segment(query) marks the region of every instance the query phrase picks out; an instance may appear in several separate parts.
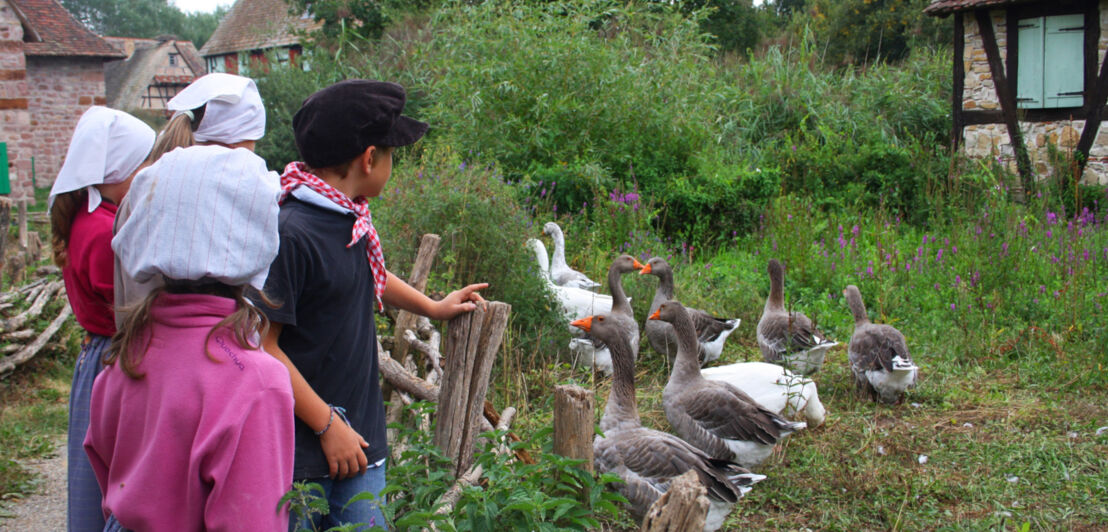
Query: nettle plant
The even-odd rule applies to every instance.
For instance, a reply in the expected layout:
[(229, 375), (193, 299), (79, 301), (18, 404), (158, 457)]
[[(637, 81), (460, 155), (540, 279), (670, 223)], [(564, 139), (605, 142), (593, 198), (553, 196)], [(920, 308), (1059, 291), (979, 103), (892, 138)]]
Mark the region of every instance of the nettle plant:
[[(500, 446), (507, 443), (506, 432), (500, 431), (481, 434), (486, 443), (474, 459), (483, 469), (482, 479), (478, 484), (464, 488), (460, 498), (449, 513), (438, 514), (440, 497), (454, 484), (450, 462), (432, 442), (433, 430), (416, 429), (419, 419), (434, 412), (435, 404), (419, 402), (404, 408), (402, 421), (388, 426), (398, 431), (397, 444), (405, 448), (398, 461), (388, 465), (388, 485), (380, 496), (385, 499), (381, 507), (391, 531), (422, 531), (432, 524), (442, 532), (459, 532), (485, 530), (585, 530), (598, 528), (602, 519), (617, 518), (622, 497), (607, 487), (619, 478), (608, 473), (597, 477), (580, 467), (581, 461), (554, 455), (545, 447), (534, 465), (512, 460), (514, 450), (537, 447), (532, 442), (551, 442), (550, 429), (540, 430), (530, 441), (511, 443), (509, 453), (496, 452)], [(321, 515), (328, 512), (321, 487), (314, 483), (296, 483), (280, 504), (290, 504), (290, 516), (294, 519), (307, 515)], [(328, 531), (360, 530), (361, 524), (349, 524)], [(363, 493), (352, 498), (350, 502), (373, 499), (373, 494)]]

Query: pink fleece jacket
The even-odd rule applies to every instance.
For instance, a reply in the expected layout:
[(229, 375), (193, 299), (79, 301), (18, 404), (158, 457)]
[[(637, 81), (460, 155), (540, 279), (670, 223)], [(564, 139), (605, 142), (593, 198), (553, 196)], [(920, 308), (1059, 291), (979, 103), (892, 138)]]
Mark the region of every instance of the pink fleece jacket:
[(116, 365), (105, 367), (94, 383), (90, 411), (90, 424), (84, 445), (102, 491), (104, 515), (113, 515), (126, 529), (148, 531), (287, 531), (288, 512), (277, 510), (278, 502), (291, 486), (294, 451), (294, 424), (293, 401), (289, 372), (278, 360), (259, 350), (242, 350), (226, 328), (213, 335), (206, 345), (215, 362), (205, 354), (205, 338), (212, 326), (235, 310), (234, 300), (215, 296), (162, 294), (152, 306), (152, 341), (138, 369), (145, 377), (132, 380)]

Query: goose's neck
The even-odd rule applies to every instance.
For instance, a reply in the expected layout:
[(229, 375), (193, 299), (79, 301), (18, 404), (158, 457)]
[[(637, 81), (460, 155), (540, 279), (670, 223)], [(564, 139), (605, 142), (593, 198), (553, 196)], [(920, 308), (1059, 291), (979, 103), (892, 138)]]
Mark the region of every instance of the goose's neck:
[(859, 294), (851, 293), (847, 293), (847, 302), (855, 321), (856, 325), (864, 324), (869, 322), (865, 306)]
[(608, 283), (613, 302), (612, 307), (612, 313), (618, 312), (625, 315), (633, 315), (631, 308), (622, 287), (621, 278), (623, 273), (614, 265), (608, 270)]
[(551, 265), (553, 269), (563, 269), (568, 267), (565, 258), (565, 243), (564, 236), (560, 228), (552, 230), (551, 235), (554, 245), (553, 259)]
[(659, 308), (661, 304), (674, 298), (674, 285), (672, 271), (662, 271), (658, 272), (659, 283), (654, 296), (649, 313), (651, 314)]
[(536, 260), (540, 269), (540, 271), (545, 277), (549, 277), (550, 264), (548, 255), (545, 247), (541, 242), (536, 239), (531, 242), (531, 246), (535, 254)]
[(765, 306), (766, 311), (783, 311), (784, 307), (783, 272), (777, 271), (771, 271), (770, 274), (771, 285), (770, 294)]
[(694, 325), (686, 310), (677, 313), (676, 319), (672, 322), (677, 340), (678, 348), (673, 371), (674, 376), (684, 381), (695, 380), (701, 378), (699, 359), (698, 355), (699, 345)]
[(629, 428), (641, 426), (640, 420), (635, 397), (634, 372), (634, 365), (630, 348), (626, 340), (622, 339), (608, 344), (613, 364), (613, 381), (607, 404), (600, 425), (601, 430), (607, 433), (618, 428)]

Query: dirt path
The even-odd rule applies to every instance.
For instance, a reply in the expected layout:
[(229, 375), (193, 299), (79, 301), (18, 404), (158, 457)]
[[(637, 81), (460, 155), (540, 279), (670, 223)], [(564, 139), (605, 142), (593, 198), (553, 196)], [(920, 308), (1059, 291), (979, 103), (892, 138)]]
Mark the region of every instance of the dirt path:
[(47, 458), (27, 462), (26, 466), (36, 474), (39, 481), (38, 491), (22, 500), (6, 501), (6, 509), (12, 514), (12, 518), (0, 518), (0, 532), (45, 532), (64, 531), (66, 527), (66, 444), (64, 436), (55, 441), (55, 453)]

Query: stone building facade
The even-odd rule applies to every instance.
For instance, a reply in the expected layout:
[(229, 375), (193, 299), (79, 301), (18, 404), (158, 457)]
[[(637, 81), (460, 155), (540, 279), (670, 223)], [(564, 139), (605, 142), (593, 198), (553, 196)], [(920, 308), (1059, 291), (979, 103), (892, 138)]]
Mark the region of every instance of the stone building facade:
[(104, 62), (120, 58), (124, 55), (81, 25), (56, 0), (0, 0), (0, 141), (8, 142), (8, 156), (12, 166), (11, 195), (15, 200), (33, 197), (32, 183), (42, 188), (50, 185), (60, 168), (76, 123), (89, 106), (105, 104)]
[[(1050, 152), (1074, 155), (1079, 150), (1087, 119), (1104, 106), (1104, 97), (1096, 97), (1098, 78), (1108, 45), (1108, 0), (1060, 0), (1049, 2), (1002, 0), (934, 0), (925, 12), (934, 15), (955, 15), (955, 40), (961, 32), (961, 47), (957, 41), (954, 46), (960, 57), (955, 57), (954, 74), (954, 134), (964, 154), (972, 158), (993, 158), (1018, 173), (1018, 158), (1005, 114), (1012, 113), (1035, 178), (1042, 179), (1051, 175)], [(1089, 19), (1084, 32), (1085, 47), (1095, 38), (1095, 53), (1086, 52), (1084, 102), (1073, 106), (1049, 109), (1025, 109), (1017, 97), (1017, 79), (1012, 79), (1018, 58), (1009, 56), (1014, 44), (1009, 25), (1018, 24), (1033, 14), (1082, 13)], [(1108, 185), (1108, 124), (1096, 119), (1098, 126), (1090, 145), (1084, 153), (1087, 162), (1082, 175), (1083, 183)], [(997, 74), (987, 52), (987, 41), (991, 39), (994, 43), (1010, 103), (1006, 106), (997, 85)], [(981, 19), (989, 20), (991, 28), (982, 28)], [(988, 13), (983, 17), (975, 16), (980, 12)]]

